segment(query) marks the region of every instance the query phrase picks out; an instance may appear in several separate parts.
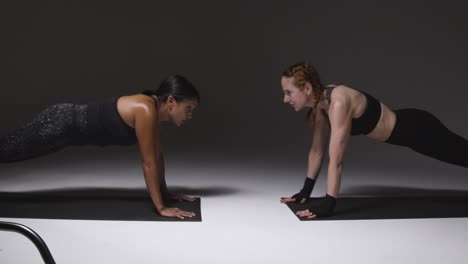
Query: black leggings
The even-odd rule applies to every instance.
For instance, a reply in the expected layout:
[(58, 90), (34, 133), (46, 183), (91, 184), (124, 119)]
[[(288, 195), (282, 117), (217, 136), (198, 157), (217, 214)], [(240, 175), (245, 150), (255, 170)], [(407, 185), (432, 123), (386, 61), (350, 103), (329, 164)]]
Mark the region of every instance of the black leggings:
[(395, 127), (390, 137), (385, 142), (390, 144), (408, 147), (417, 152), (444, 162), (464, 167), (468, 167), (468, 140), (454, 133), (442, 124), (442, 122), (429, 112), (417, 109), (402, 109), (395, 111), (397, 119)]
[(62, 149), (67, 146), (78, 144), (76, 136), (86, 134), (86, 105), (79, 105), (65, 103), (53, 105), (40, 112), (34, 119), (25, 125), (0, 138), (0, 163), (5, 162), (12, 162), (30, 159), (36, 157), (53, 153)]

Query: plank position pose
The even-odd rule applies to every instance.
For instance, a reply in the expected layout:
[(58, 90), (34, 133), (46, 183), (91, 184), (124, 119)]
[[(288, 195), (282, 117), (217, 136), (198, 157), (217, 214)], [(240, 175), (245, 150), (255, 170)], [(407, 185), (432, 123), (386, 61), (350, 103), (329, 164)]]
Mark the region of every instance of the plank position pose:
[(284, 94), (284, 103), (289, 103), (297, 112), (305, 107), (310, 107), (308, 114), (308, 122), (313, 128), (313, 141), (309, 152), (307, 177), (300, 192), (290, 197), (280, 199), (282, 203), (296, 202), (303, 203), (309, 199), (317, 177), (321, 168), (327, 143), (329, 140), (329, 159), (327, 181), (327, 192), (325, 197), (321, 198), (319, 205), (296, 213), (299, 217), (311, 218), (329, 216), (333, 214), (340, 186), (345, 151), (349, 140), (351, 136), (362, 134), (377, 141), (407, 147), (421, 154), (452, 164), (468, 168), (468, 140), (454, 133), (447, 128), (432, 114), (426, 111), (412, 108), (407, 109), (393, 110), (367, 93), (344, 85), (331, 85), (325, 86), (321, 83), (318, 72), (309, 63), (298, 63), (291, 66), (282, 73), (281, 84)]
[(146, 186), (152, 201), (159, 214), (166, 217), (175, 217), (182, 218), (195, 216), (193, 212), (184, 211), (177, 208), (167, 208), (163, 202), (170, 199), (175, 200), (193, 201), (196, 199), (182, 195), (170, 193), (166, 187), (164, 161), (160, 143), (160, 127), (162, 123), (172, 123), (179, 127), (186, 121), (191, 119), (193, 110), (197, 107), (200, 101), (199, 93), (190, 81), (180, 75), (174, 75), (163, 80), (156, 91), (143, 91), (142, 93), (116, 97), (111, 99), (81, 105), (66, 103), (55, 104), (42, 111), (31, 121), (25, 125), (0, 138), (0, 162), (15, 162), (30, 159), (59, 151), (67, 146), (86, 145), (97, 145), (101, 146), (114, 145), (127, 145), (138, 144), (140, 153)]

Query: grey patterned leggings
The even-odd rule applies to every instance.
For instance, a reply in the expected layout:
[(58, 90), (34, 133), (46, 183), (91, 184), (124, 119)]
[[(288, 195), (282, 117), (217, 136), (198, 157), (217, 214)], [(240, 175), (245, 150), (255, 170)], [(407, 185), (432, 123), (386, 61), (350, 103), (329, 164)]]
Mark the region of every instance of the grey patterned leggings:
[(5, 136), (0, 136), (0, 163), (5, 162), (12, 162), (24, 160), (56, 152), (69, 145), (73, 145), (77, 144), (76, 135), (81, 134), (86, 134), (86, 109), (87, 105), (78, 105), (67, 103), (53, 105), (40, 112), (33, 120), (17, 129), (14, 130)]

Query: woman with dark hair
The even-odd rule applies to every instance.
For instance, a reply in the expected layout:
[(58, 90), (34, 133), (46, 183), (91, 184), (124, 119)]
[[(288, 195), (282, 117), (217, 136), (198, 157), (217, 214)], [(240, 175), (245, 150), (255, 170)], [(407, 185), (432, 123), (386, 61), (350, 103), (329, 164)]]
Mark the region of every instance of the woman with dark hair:
[(281, 84), (284, 94), (284, 103), (289, 103), (297, 112), (305, 107), (310, 107), (308, 114), (308, 122), (313, 128), (314, 135), (308, 158), (308, 167), (307, 176), (301, 191), (291, 197), (281, 199), (282, 203), (296, 202), (305, 203), (309, 198), (322, 165), (326, 145), (329, 140), (329, 159), (326, 196), (321, 199), (317, 207), (297, 212), (298, 216), (308, 218), (322, 217), (332, 215), (335, 207), (340, 185), (343, 166), (344, 155), (350, 136), (362, 134), (379, 141), (395, 145), (404, 146), (424, 155), (452, 164), (468, 168), (468, 140), (454, 133), (447, 128), (433, 115), (429, 112), (417, 109), (410, 109), (392, 110), (384, 104), (365, 92), (342, 85), (331, 85), (325, 86), (321, 83), (319, 75), (312, 65), (305, 63), (298, 63), (291, 66), (282, 73)]
[(182, 76), (176, 75), (169, 77), (162, 81), (158, 89), (154, 91), (147, 91), (137, 94), (116, 97), (108, 100), (81, 105), (65, 103), (52, 105), (41, 112), (30, 122), (7, 135), (0, 138), (0, 162), (16, 162), (56, 152), (69, 145), (97, 145), (101, 146), (114, 145), (127, 145), (138, 144), (147, 188), (153, 203), (160, 215), (167, 217), (176, 217), (181, 218), (194, 216), (194, 213), (181, 210), (177, 208), (167, 208), (164, 204), (164, 199), (172, 199), (190, 201), (195, 199), (181, 195), (168, 193), (164, 172), (164, 161), (160, 145), (160, 127), (162, 123), (172, 123), (179, 127), (187, 120), (192, 119), (192, 112), (200, 104), (200, 96), (193, 84)]

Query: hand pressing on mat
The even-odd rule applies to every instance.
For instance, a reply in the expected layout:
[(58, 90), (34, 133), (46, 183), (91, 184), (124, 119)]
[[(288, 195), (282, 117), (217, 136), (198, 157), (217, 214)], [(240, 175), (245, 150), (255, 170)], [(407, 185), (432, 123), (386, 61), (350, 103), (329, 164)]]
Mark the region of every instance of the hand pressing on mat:
[(296, 194), (291, 197), (282, 197), (280, 200), (281, 203), (301, 203), (301, 204), (306, 202), (306, 201), (310, 198), (301, 196), (298, 194), (300, 193)]
[(289, 203), (293, 202), (296, 203), (302, 203), (300, 204), (307, 202), (309, 199), (315, 183), (315, 180), (308, 177), (306, 177), (303, 187), (300, 191), (300, 192), (295, 194), (291, 197), (282, 197), (280, 201), (282, 203)]
[(183, 201), (187, 201), (192, 202), (196, 200), (196, 198), (183, 195), (182, 194), (169, 193), (168, 192), (167, 199), (172, 200)]
[(300, 217), (304, 217), (308, 219), (311, 219), (319, 217), (325, 217), (330, 216), (334, 213), (334, 209), (336, 205), (336, 198), (327, 194), (327, 195), (319, 200), (319, 204), (315, 206), (309, 208), (305, 210), (299, 211), (296, 212), (296, 215)]
[(178, 208), (164, 208), (160, 210), (159, 211), (160, 215), (166, 217), (176, 217), (182, 219), (183, 219), (186, 217), (190, 218), (196, 215), (195, 214), (195, 213), (182, 210)]

